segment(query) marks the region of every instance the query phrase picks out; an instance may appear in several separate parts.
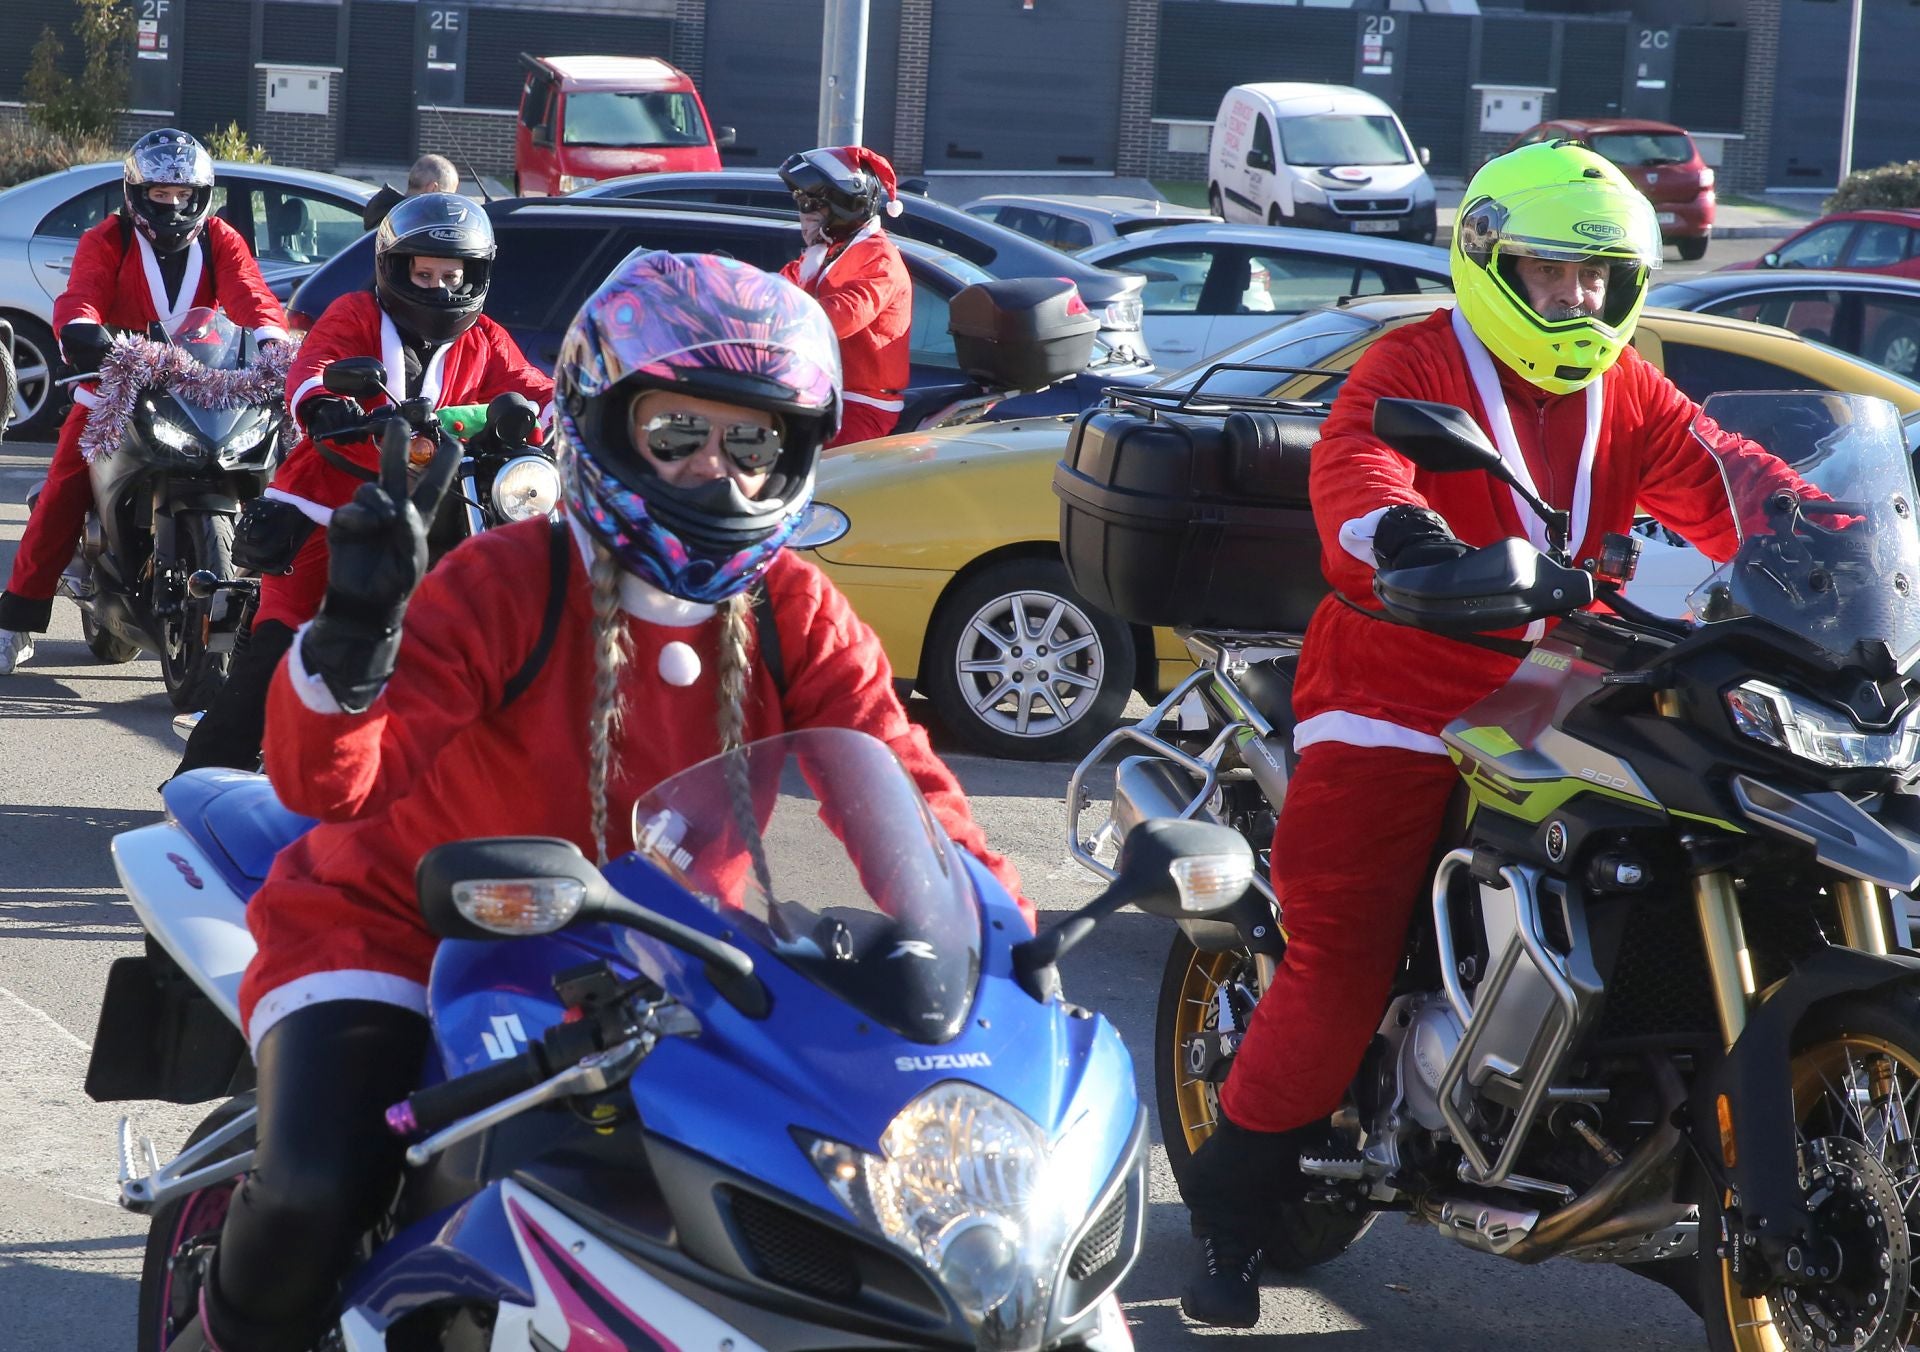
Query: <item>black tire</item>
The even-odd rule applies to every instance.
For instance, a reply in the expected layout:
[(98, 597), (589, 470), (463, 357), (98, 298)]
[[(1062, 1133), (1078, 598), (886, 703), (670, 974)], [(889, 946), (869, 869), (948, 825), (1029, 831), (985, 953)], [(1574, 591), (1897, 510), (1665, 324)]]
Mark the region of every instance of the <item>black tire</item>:
[(1905, 322), (1895, 322), (1884, 325), (1876, 335), (1875, 350), (1871, 360), (1894, 373), (1911, 379), (1920, 373), (1920, 326)]
[(1221, 190), (1217, 183), (1210, 183), (1208, 189), (1208, 203), (1210, 211), (1216, 216), (1225, 219), (1224, 208), (1224, 201)]
[[(165, 1352), (172, 1254), (184, 1243), (211, 1227), (214, 1214), (224, 1215), (225, 1201), (235, 1184), (225, 1184), (183, 1197), (156, 1210), (151, 1217), (141, 1276), (136, 1348), (140, 1352)], [(254, 1095), (248, 1092), (217, 1107), (188, 1137), (188, 1146), (205, 1138), (236, 1115), (253, 1107)], [(252, 1148), (254, 1142), (250, 1133), (231, 1144), (235, 1154)]]
[(1286, 219), (1281, 213), (1277, 204), (1270, 204), (1267, 213), (1267, 225), (1272, 226), (1281, 226), (1286, 224)]
[(1676, 245), (1680, 258), (1685, 261), (1698, 261), (1705, 256), (1710, 238), (1703, 236), (1677, 240)]
[[(1078, 757), (1114, 727), (1126, 706), (1135, 678), (1135, 643), (1129, 626), (1095, 609), (1073, 589), (1061, 560), (1054, 558), (1011, 558), (989, 566), (949, 590), (938, 605), (921, 660), (919, 682), (947, 730), (970, 750), (995, 757), (1030, 760)], [(1063, 658), (1046, 639), (1075, 644)], [(1034, 704), (1047, 710), (1035, 719)]]
[[(160, 656), (163, 681), (175, 709), (188, 712), (207, 709), (223, 686), (230, 659), (229, 653), (209, 651), (202, 642), (198, 606), (184, 601), (178, 614), (164, 623)], [(233, 576), (231, 553), (235, 519), (220, 513), (182, 512), (175, 520), (176, 557), (175, 570), (182, 581), (197, 570), (208, 570), (224, 580)]]
[[(1835, 1047), (1844, 1046), (1847, 1054), (1886, 1052), (1894, 1062), (1903, 1097), (1910, 1105), (1920, 1092), (1920, 992), (1907, 985), (1842, 997), (1814, 1009), (1795, 1032), (1793, 1043), (1793, 1079), (1796, 1086), (1797, 1125), (1813, 1136), (1837, 1134), (1859, 1141), (1865, 1114), (1856, 1101), (1836, 1116), (1823, 1103), (1820, 1084), (1807, 1089), (1821, 1060), (1833, 1060)], [(1782, 1344), (1765, 1340), (1761, 1331), (1772, 1327), (1733, 1288), (1725, 1266), (1705, 1238), (1719, 1233), (1722, 1198), (1710, 1194), (1700, 1199), (1702, 1248), (1696, 1261), (1708, 1344), (1712, 1352), (1765, 1352)], [(1920, 1331), (1920, 1292), (1906, 1290), (1904, 1315), (1897, 1315), (1901, 1346), (1911, 1345)], [(1899, 1205), (1899, 1192), (1868, 1179), (1867, 1191)], [(1909, 1233), (1920, 1228), (1920, 1195), (1906, 1207)], [(1898, 1178), (1899, 1189), (1915, 1197), (1910, 1177)], [(1909, 1286), (1915, 1280), (1909, 1255)]]
[[(1182, 1016), (1197, 1007), (1189, 1003), (1194, 979), (1211, 981), (1220, 967), (1251, 962), (1248, 954), (1201, 954), (1183, 934), (1175, 931), (1157, 996), (1153, 1062), (1156, 1108), (1170, 1168), (1181, 1190), (1196, 1138), (1203, 1140), (1208, 1131), (1187, 1120), (1199, 1106), (1196, 1099), (1206, 1099), (1205, 1112), (1218, 1114), (1217, 1097), (1210, 1090), (1190, 1082), (1181, 1063), (1181, 1043), (1187, 1033)], [(1274, 1205), (1274, 1220), (1265, 1242), (1266, 1265), (1275, 1271), (1294, 1272), (1317, 1266), (1336, 1258), (1365, 1234), (1377, 1213), (1369, 1211), (1350, 1212), (1327, 1204), (1300, 1202)]]
[(121, 664), (134, 660), (141, 655), (141, 649), (136, 645), (125, 641), (95, 624), (90, 611), (83, 607), (81, 611), (81, 624), (83, 638), (89, 651), (98, 662), (105, 664)]
[(34, 318), (9, 311), (2, 316), (13, 326), (10, 372), (13, 394), (11, 419), (5, 426), (5, 439), (12, 441), (52, 441), (69, 403), (64, 391), (55, 385), (59, 364), (57, 347), (51, 330)]

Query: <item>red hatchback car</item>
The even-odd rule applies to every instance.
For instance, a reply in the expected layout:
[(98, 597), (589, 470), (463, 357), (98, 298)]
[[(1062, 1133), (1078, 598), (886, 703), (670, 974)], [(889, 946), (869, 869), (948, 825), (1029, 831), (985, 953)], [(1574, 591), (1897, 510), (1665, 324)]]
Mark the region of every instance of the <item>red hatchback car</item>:
[(1834, 213), (1820, 219), (1786, 239), (1759, 259), (1728, 265), (1728, 269), (1780, 268), (1825, 269), (1879, 273), (1920, 278), (1920, 209), (1861, 209)]
[(1516, 137), (1508, 148), (1561, 138), (1584, 145), (1619, 167), (1653, 202), (1664, 242), (1675, 244), (1683, 260), (1697, 260), (1705, 255), (1715, 217), (1714, 171), (1705, 164), (1687, 131), (1674, 125), (1642, 119), (1559, 119), (1543, 123)]

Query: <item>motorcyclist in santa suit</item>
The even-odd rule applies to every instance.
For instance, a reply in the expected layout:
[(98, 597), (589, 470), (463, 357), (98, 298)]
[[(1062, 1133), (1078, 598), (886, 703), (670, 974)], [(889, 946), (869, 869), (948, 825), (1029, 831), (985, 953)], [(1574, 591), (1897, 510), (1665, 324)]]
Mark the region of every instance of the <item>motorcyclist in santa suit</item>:
[[(66, 286), (52, 310), (64, 362), (77, 373), (96, 372), (111, 350), (115, 329), (143, 335), (155, 321), (170, 324), (193, 308), (218, 306), (262, 343), (287, 340), (286, 318), (240, 232), (211, 213), (215, 166), (205, 147), (185, 132), (166, 128), (139, 137), (124, 158), (122, 206), (77, 241)], [(0, 604), (0, 675), (10, 674), (34, 654), (33, 636), (48, 629), (60, 574), (72, 558), (93, 494), (80, 439), (97, 398), (91, 384), (74, 389), (74, 405), (62, 426), (47, 479), (24, 530)]]
[[(1608, 161), (1568, 142), (1528, 145), (1492, 160), (1472, 178), (1456, 220), (1450, 260), (1457, 305), (1380, 337), (1355, 366), (1331, 409), (1313, 456), (1310, 489), (1331, 594), (1316, 610), (1304, 642), (1294, 696), (1298, 759), (1272, 843), (1272, 869), (1288, 944), (1272, 984), (1260, 1000), (1222, 1090), (1217, 1128), (1194, 1155), (1183, 1188), (1200, 1248), (1181, 1303), (1187, 1316), (1207, 1325), (1246, 1327), (1258, 1322), (1261, 1244), (1275, 1204), (1305, 1197), (1300, 1154), (1327, 1146), (1328, 1117), (1338, 1108), (1384, 1011), (1402, 944), (1458, 775), (1437, 733), (1508, 679), (1544, 624), (1492, 637), (1492, 647), (1386, 622), (1371, 591), (1375, 572), (1432, 564), (1516, 535), (1544, 545), (1543, 529), (1508, 487), (1484, 473), (1429, 474), (1379, 442), (1371, 430), (1375, 400), (1397, 396), (1455, 404), (1472, 414), (1512, 470), (1552, 506), (1570, 512), (1573, 558), (1596, 558), (1605, 534), (1629, 530), (1638, 505), (1718, 562), (1738, 547), (1719, 464), (1690, 430), (1700, 409), (1629, 345), (1662, 244), (1650, 202)], [(1750, 442), (1721, 437), (1720, 458), (1804, 489), (1792, 472)]]
[(816, 298), (826, 311), (839, 342), (845, 382), (846, 409), (833, 446), (889, 435), (897, 425), (910, 375), (911, 280), (898, 249), (883, 227), (882, 216), (897, 217), (901, 212), (894, 170), (886, 158), (863, 146), (817, 148), (790, 157), (779, 170), (796, 203), (807, 249), (781, 273)]
[[(378, 396), (362, 402), (335, 396), (324, 388), (324, 369), (340, 358), (371, 355), (383, 361), (391, 391), (400, 399), (425, 398), (434, 408), (484, 403), (505, 392), (524, 395), (547, 417), (553, 382), (526, 358), (508, 332), (483, 314), (497, 247), (489, 218), (477, 203), (452, 192), (430, 192), (406, 198), (393, 207), (376, 232), (374, 288), (346, 294), (328, 306), (305, 340), (288, 376), (288, 402), (304, 432), (261, 499), (243, 514), (236, 540), (249, 550), (242, 560), (264, 565), (260, 601), (219, 696), (195, 728), (176, 773), (211, 766), (253, 770), (259, 759), (268, 684), (297, 627), (313, 616), (326, 589), (328, 520), (376, 470), (377, 456), (371, 439), (335, 443), (324, 436), (360, 423), (388, 401)], [(424, 438), (417, 445), (423, 458), (432, 451)]]
[[(811, 500), (818, 453), (839, 419), (839, 369), (833, 334), (819, 307), (786, 281), (728, 258), (636, 252), (587, 302), (566, 336), (556, 369), (563, 514), (511, 524), (465, 542), (423, 579), (426, 545), (417, 507), (373, 483), (332, 515), (326, 598), (273, 679), (266, 767), (284, 803), (323, 822), (280, 854), (247, 911), (258, 949), (241, 986), (242, 1016), (257, 1064), (260, 1135), (254, 1167), (233, 1198), (195, 1321), (170, 1351), (305, 1352), (318, 1338), (356, 1243), (392, 1195), (403, 1147), (385, 1129), (383, 1109), (414, 1090), (429, 1039), (425, 986), (437, 941), (418, 912), (413, 868), (426, 850), (455, 838), (532, 834), (568, 838), (603, 861), (632, 848), (630, 806), (660, 781), (723, 750), (798, 728), (854, 728), (885, 742), (915, 780), (936, 818), (1018, 896), (1014, 870), (988, 847), (957, 783), (901, 708), (880, 643), (816, 566), (785, 547)], [(529, 667), (555, 594), (563, 601), (543, 657)]]

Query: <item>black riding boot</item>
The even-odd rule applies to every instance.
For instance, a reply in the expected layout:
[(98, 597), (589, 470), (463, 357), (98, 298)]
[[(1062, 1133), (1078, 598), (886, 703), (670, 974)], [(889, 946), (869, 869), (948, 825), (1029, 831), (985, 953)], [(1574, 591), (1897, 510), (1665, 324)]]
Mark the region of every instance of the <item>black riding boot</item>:
[(1192, 1273), (1182, 1296), (1182, 1311), (1191, 1319), (1209, 1326), (1243, 1328), (1255, 1326), (1260, 1316), (1259, 1285), (1265, 1237), (1276, 1204), (1304, 1199), (1310, 1182), (1298, 1167), (1301, 1154), (1326, 1147), (1328, 1129), (1323, 1121), (1278, 1133), (1247, 1130), (1219, 1114), (1217, 1128), (1194, 1154), (1181, 1184), (1199, 1246)]
[(175, 775), (194, 769), (216, 766), (251, 772), (259, 768), (267, 695), (276, 669), (291, 646), (296, 631), (277, 621), (268, 621), (244, 635), (235, 650), (226, 682), (191, 734)]

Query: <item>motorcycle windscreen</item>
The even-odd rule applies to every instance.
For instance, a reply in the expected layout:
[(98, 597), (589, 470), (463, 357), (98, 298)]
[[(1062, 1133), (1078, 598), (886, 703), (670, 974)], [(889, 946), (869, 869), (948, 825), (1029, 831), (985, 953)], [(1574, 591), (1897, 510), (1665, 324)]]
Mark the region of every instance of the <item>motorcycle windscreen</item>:
[(1738, 552), (1688, 596), (1692, 615), (1707, 622), (1751, 615), (1795, 634), (1842, 660), (1861, 660), (1863, 649), (1883, 644), (1903, 670), (1920, 649), (1920, 525), (1916, 521), (1916, 486), (1897, 408), (1883, 399), (1809, 391), (1733, 393), (1713, 395), (1693, 422), (1693, 433), (1717, 460), (1740, 541)]
[(808, 729), (767, 739), (698, 764), (664, 781), (637, 802), (632, 813), (636, 850), (787, 965), (887, 1029), (915, 1041), (939, 1044), (959, 1034), (973, 1002), (981, 964), (980, 916), (966, 868), (909, 776), (886, 745), (849, 729)]
[[(220, 310), (209, 307), (197, 307), (186, 311), (168, 330), (169, 342), (200, 365), (219, 372), (241, 368), (244, 344), (242, 331)], [(247, 407), (219, 410), (201, 407), (182, 397), (175, 397), (169, 402), (179, 417), (189, 424), (211, 445), (217, 446), (224, 442), (242, 420), (254, 416), (255, 410)]]

